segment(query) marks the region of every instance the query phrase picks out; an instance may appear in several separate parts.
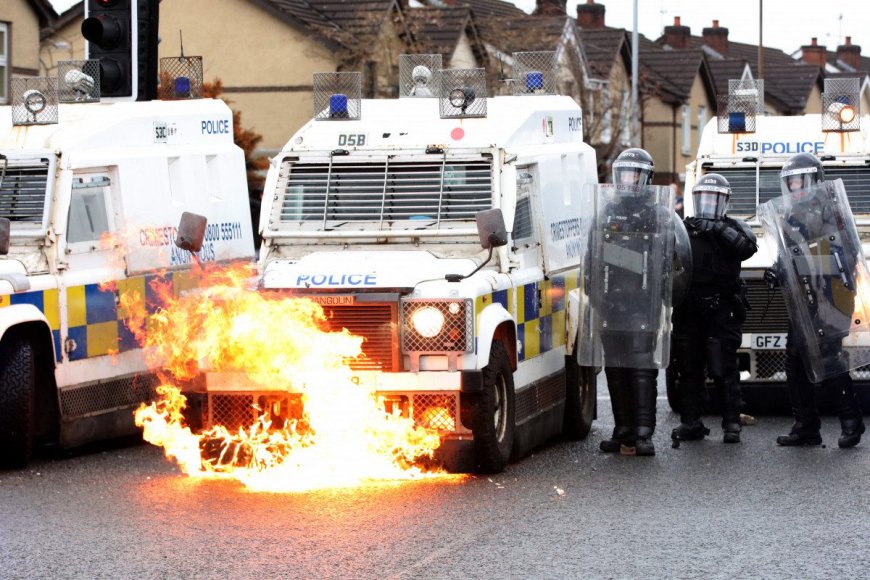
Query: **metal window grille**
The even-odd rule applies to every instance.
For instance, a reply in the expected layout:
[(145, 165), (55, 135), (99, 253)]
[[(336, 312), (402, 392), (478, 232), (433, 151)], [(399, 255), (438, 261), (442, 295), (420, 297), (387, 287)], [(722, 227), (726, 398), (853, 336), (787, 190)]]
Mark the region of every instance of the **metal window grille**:
[(492, 169), (490, 160), (454, 160), (444, 157), (427, 161), (341, 161), (292, 163), (289, 159), (283, 163), (278, 183), (278, 194), (283, 198), (277, 218), (278, 222), (321, 221), (325, 228), (338, 222), (378, 222), (382, 228), (397, 221), (412, 222), (415, 228), (455, 221), (473, 221), (478, 211), (490, 209), (492, 204)]
[(35, 164), (31, 162), (25, 165), (12, 164), (6, 158), (0, 161), (0, 217), (7, 218), (14, 224), (20, 224), (39, 228), (43, 225), (48, 196), (47, 196), (49, 161), (44, 159)]

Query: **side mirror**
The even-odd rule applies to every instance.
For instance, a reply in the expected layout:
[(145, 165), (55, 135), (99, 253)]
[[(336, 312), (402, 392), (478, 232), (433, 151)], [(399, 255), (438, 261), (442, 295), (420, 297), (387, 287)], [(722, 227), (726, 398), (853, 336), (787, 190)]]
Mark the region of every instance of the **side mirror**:
[(0, 218), (0, 255), (7, 255), (10, 247), (11, 229), (11, 221), (7, 218)]
[(507, 244), (507, 233), (503, 215), (501, 209), (495, 208), (489, 210), (481, 211), (476, 214), (476, 220), (481, 246), (485, 249), (503, 246)]
[(198, 252), (201, 250), (206, 231), (207, 223), (207, 218), (190, 212), (183, 212), (181, 218), (175, 243), (180, 248), (192, 252)]

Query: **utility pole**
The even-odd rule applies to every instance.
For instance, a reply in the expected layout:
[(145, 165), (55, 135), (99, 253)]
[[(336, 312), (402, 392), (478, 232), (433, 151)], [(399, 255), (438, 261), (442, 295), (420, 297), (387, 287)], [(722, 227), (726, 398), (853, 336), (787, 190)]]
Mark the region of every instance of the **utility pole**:
[(639, 103), (638, 94), (639, 46), (638, 23), (638, 0), (633, 0), (633, 19), (632, 42), (632, 79), (631, 83), (632, 133), (632, 147), (640, 147), (639, 131), (638, 120), (639, 122), (638, 111)]

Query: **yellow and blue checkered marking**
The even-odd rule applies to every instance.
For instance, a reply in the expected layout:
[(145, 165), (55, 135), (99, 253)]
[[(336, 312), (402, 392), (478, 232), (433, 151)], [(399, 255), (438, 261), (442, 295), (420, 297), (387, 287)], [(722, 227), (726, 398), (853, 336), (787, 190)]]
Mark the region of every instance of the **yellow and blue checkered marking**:
[[(148, 314), (152, 314), (162, 306), (151, 283), (158, 279), (165, 283), (171, 283), (174, 295), (196, 286), (199, 281), (187, 272), (161, 274), (117, 281), (117, 291), (101, 289), (99, 283), (66, 288), (68, 337), (75, 342), (76, 348), (69, 353), (69, 360), (73, 361), (137, 349), (139, 345), (126, 323), (129, 313), (118, 305), (116, 296), (123, 293), (138, 296)], [(61, 317), (57, 289), (51, 289), (0, 296), (0, 308), (17, 304), (31, 304), (41, 311), (47, 319), (53, 336), (56, 361), (61, 362), (63, 342), (60, 335)]]
[(68, 332), (70, 338), (76, 342), (76, 348), (68, 354), (71, 361), (83, 359), (136, 349), (139, 345), (126, 323), (128, 313), (117, 304), (116, 296), (121, 294), (134, 295), (144, 302), (144, 308), (149, 315), (154, 313), (162, 306), (152, 283), (158, 279), (163, 283), (171, 283), (176, 296), (183, 290), (196, 285), (196, 280), (185, 273), (168, 273), (161, 276), (151, 275), (119, 281), (116, 289), (101, 289), (98, 284), (67, 288), (69, 327)]
[(42, 312), (48, 321), (51, 332), (53, 336), (56, 360), (61, 361), (60, 318), (57, 289), (49, 289), (51, 290), (26, 292), (17, 294), (7, 295), (0, 296), (0, 307), (21, 304), (29, 304), (34, 306)]
[(565, 345), (565, 312), (567, 301), (567, 293), (579, 286), (579, 272), (570, 272), (555, 277), (480, 296), (474, 301), (477, 315), (490, 303), (499, 303), (509, 312), (513, 312), (513, 305), (516, 304), (517, 338), (522, 346), (522, 351), (517, 355), (521, 362)]

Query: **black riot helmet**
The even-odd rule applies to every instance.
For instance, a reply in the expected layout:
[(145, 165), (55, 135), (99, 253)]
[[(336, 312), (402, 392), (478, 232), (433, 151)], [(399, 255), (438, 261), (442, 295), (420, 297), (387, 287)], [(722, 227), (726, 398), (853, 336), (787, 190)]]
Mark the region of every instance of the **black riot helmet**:
[(695, 217), (718, 220), (724, 217), (731, 194), (730, 184), (725, 177), (717, 173), (708, 173), (702, 177), (692, 190)]
[(654, 173), (654, 165), (653, 160), (647, 151), (639, 148), (630, 148), (621, 152), (613, 163), (612, 168), (612, 173), (613, 183), (618, 186), (620, 185), (641, 186), (651, 185)]
[(782, 191), (784, 195), (789, 195), (800, 192), (807, 192), (814, 186), (824, 181), (824, 169), (822, 164), (814, 155), (807, 153), (800, 153), (791, 157), (782, 168), (780, 176), (781, 180)]

